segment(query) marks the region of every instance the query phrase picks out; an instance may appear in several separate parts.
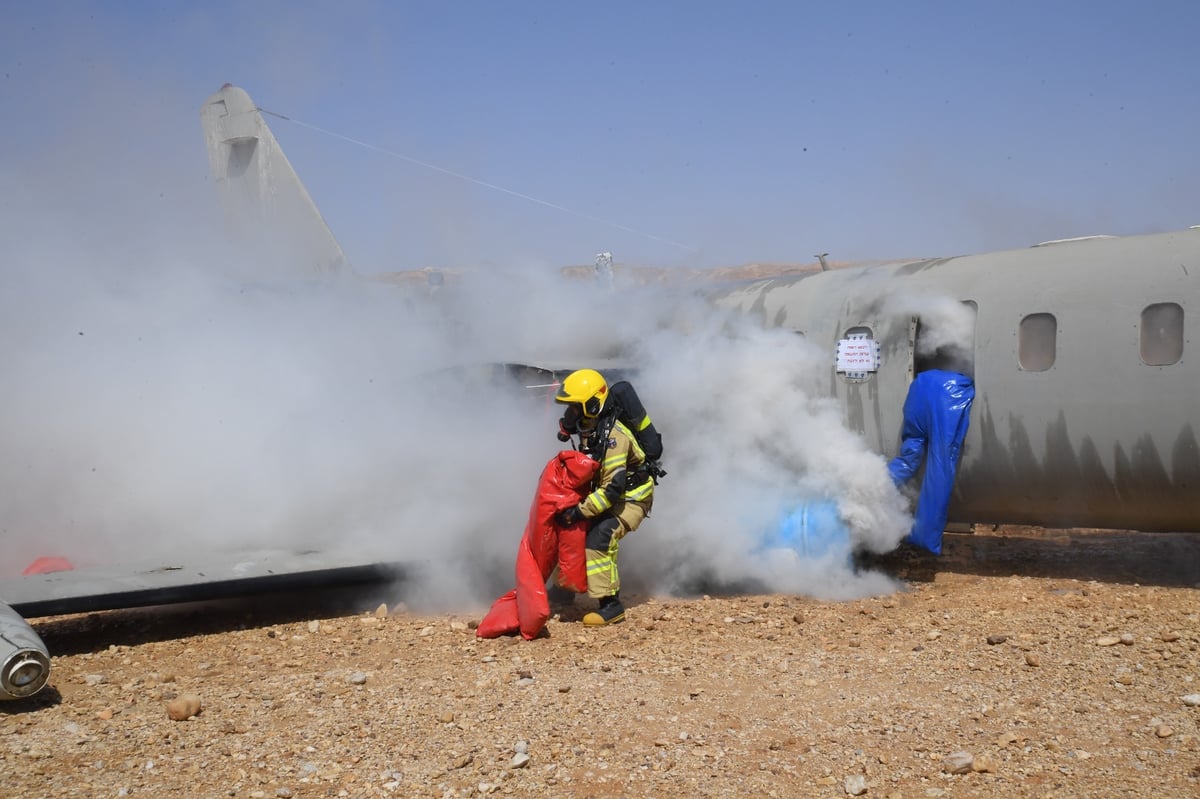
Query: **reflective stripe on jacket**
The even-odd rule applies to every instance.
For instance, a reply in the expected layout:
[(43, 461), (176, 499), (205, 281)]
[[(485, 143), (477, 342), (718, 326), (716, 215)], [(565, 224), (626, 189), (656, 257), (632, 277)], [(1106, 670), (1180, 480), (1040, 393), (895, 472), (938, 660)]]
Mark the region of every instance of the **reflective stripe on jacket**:
[(583, 516), (591, 518), (612, 510), (614, 504), (629, 501), (645, 501), (652, 495), (654, 487), (653, 479), (647, 476), (635, 485), (627, 486), (627, 476), (636, 473), (646, 460), (644, 452), (634, 436), (620, 421), (615, 421), (611, 429), (608, 440), (604, 446), (597, 486), (580, 504)]

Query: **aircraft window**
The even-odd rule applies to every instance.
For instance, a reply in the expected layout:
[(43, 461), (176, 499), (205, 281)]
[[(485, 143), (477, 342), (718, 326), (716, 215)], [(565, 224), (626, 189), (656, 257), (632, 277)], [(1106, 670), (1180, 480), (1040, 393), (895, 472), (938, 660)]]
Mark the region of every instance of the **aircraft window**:
[(1183, 344), (1183, 308), (1175, 303), (1155, 303), (1144, 308), (1141, 314), (1140, 339), (1140, 353), (1142, 361), (1148, 365), (1162, 366), (1176, 363), (1182, 358)]
[(879, 350), (871, 328), (864, 326), (857, 326), (847, 329), (838, 345), (838, 356), (836, 370), (848, 382), (865, 382), (879, 369)]
[(1019, 330), (1018, 359), (1021, 370), (1037, 372), (1045, 371), (1053, 366), (1056, 356), (1057, 321), (1053, 314), (1046, 313), (1037, 313), (1026, 316), (1021, 320)]

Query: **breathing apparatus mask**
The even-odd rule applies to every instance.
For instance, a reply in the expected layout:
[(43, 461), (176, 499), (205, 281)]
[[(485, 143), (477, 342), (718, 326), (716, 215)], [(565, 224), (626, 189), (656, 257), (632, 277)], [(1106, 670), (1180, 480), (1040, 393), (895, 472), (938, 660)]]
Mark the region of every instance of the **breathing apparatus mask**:
[(562, 442), (568, 441), (572, 435), (585, 435), (596, 428), (596, 418), (589, 418), (585, 416), (580, 406), (573, 403), (567, 405), (560, 420), (558, 438)]

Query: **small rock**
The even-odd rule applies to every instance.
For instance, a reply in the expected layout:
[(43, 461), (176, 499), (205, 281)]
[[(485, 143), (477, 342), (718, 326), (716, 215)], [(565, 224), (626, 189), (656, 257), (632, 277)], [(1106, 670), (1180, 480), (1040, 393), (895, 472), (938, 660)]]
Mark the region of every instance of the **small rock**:
[(1180, 634), (1176, 632), (1172, 631), (1167, 631), (1162, 633), (1160, 637), (1163, 642), (1172, 642), (1176, 641), (1180, 638)]
[(987, 644), (992, 645), (1004, 644), (1007, 640), (1007, 635), (989, 635), (986, 639)]
[(348, 683), (356, 685), (364, 685), (367, 681), (367, 675), (362, 672), (353, 672), (348, 678)]
[(1025, 664), (1031, 667), (1040, 667), (1040, 659), (1038, 655), (1028, 651), (1024, 656)]
[(515, 745), (514, 750), (517, 754), (528, 754), (529, 749), (529, 745), (527, 741), (523, 740), (518, 740)]
[(1190, 694), (1180, 697), (1185, 705), (1191, 707), (1200, 707), (1200, 692), (1195, 694)]
[(1155, 735), (1159, 738), (1166, 738), (1171, 737), (1174, 733), (1173, 728), (1165, 724), (1160, 724), (1155, 729)]
[(95, 686), (105, 682), (105, 676), (98, 674), (89, 674), (84, 677), (85, 684), (89, 686)]
[(806, 621), (804, 616), (801, 612), (797, 612), (793, 615), (792, 620), (797, 624), (802, 624)]
[(1119, 642), (1123, 645), (1130, 645), (1134, 644), (1136, 639), (1132, 634), (1127, 633), (1123, 634), (1119, 637)]
[(1096, 645), (1104, 647), (1111, 647), (1121, 642), (1120, 638), (1112, 636), (1103, 636), (1095, 640)]
[(426, 626), (419, 631), (418, 636), (421, 637), (427, 637), (431, 635), (435, 632), (435, 626)]
[(386, 618), (388, 615), (388, 607), (386, 603), (382, 603), (375, 609), (374, 614), (375, 618), (380, 619)]
[(512, 769), (518, 769), (526, 767), (530, 761), (530, 756), (526, 753), (517, 753), (510, 762), (509, 767)]
[(113, 718), (114, 712), (111, 707), (106, 707), (96, 713), (96, 718), (103, 720), (109, 720)]
[(859, 796), (867, 792), (866, 776), (859, 774), (847, 776), (844, 781), (844, 790), (847, 795), (852, 796)]
[(320, 630), (320, 622), (317, 620), (312, 620), (308, 622), (307, 629), (310, 634), (317, 634)]
[(949, 755), (943, 759), (942, 765), (945, 772), (952, 774), (964, 774), (971, 771), (975, 756), (962, 750)]
[(936, 640), (941, 637), (941, 632), (937, 630), (930, 630), (926, 635), (927, 640), (931, 641)]
[(467, 623), (460, 621), (451, 621), (450, 624), (450, 629), (453, 631), (459, 632), (468, 630), (468, 626)]
[(289, 799), (293, 796), (293, 792), (290, 788), (282, 787), (276, 790), (275, 795), (276, 797), (280, 797), (282, 799)]
[(167, 703), (167, 709), (168, 717), (174, 721), (183, 721), (199, 714), (202, 709), (202, 701), (197, 695), (187, 694), (176, 698)]
[(439, 718), (439, 722), (443, 724), (451, 724), (454, 720), (454, 714), (451, 712), (444, 712)]

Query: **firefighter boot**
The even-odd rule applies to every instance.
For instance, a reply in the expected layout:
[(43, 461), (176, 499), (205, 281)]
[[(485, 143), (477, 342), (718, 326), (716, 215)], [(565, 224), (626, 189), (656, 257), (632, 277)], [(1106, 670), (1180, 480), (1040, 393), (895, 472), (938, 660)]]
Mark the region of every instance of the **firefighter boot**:
[(601, 626), (623, 622), (625, 618), (624, 608), (619, 599), (619, 594), (599, 598), (599, 606), (597, 611), (586, 613), (581, 622), (586, 626)]

